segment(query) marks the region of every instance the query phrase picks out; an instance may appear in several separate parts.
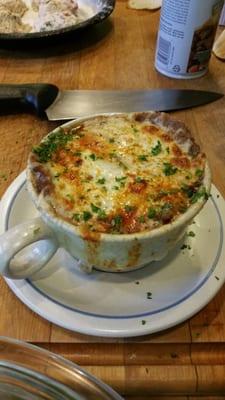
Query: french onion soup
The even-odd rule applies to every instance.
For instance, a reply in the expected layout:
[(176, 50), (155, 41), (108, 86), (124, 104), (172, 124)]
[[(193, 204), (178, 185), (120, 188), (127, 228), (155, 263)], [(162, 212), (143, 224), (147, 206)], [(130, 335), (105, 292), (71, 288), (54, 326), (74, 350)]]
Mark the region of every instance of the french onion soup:
[(173, 222), (188, 210), (192, 205), (200, 200), (207, 200), (208, 192), (204, 185), (206, 158), (192, 137), (187, 127), (181, 122), (173, 119), (165, 113), (153, 112), (96, 116), (85, 120), (78, 125), (58, 128), (45, 137), (38, 146), (34, 147), (29, 159), (32, 182), (36, 194), (43, 197), (57, 217), (75, 226), (82, 232), (89, 232), (93, 234), (134, 234), (151, 231)]

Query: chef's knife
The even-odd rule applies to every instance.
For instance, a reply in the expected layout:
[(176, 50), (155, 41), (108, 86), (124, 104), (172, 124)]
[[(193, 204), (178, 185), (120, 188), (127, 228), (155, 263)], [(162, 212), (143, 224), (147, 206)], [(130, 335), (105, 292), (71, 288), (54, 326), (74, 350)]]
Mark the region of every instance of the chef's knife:
[(66, 120), (93, 114), (113, 112), (133, 112), (154, 110), (161, 111), (173, 111), (203, 105), (219, 99), (224, 95), (220, 93), (194, 90), (166, 89), (132, 90), (72, 90), (60, 91), (57, 86), (50, 84), (32, 84), (10, 85), (2, 84), (0, 87), (0, 113), (34, 112), (41, 117), (46, 117), (50, 120)]

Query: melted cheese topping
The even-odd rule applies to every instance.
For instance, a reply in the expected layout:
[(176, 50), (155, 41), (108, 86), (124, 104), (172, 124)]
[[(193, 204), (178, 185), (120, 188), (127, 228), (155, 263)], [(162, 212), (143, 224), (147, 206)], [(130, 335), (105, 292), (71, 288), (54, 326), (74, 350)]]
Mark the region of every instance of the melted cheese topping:
[(172, 221), (187, 210), (190, 205), (206, 194), (202, 182), (204, 176), (205, 158), (203, 154), (199, 153), (194, 156), (188, 153), (187, 140), (182, 146), (177, 144), (169, 133), (168, 129), (145, 120), (140, 122), (133, 116), (109, 116), (96, 117), (70, 129), (61, 129), (56, 133), (50, 134), (34, 151), (37, 160), (41, 163), (42, 171), (51, 183), (51, 188), (46, 195), (46, 199), (53, 207), (57, 215), (73, 224), (93, 232), (116, 233), (132, 233), (150, 230)]

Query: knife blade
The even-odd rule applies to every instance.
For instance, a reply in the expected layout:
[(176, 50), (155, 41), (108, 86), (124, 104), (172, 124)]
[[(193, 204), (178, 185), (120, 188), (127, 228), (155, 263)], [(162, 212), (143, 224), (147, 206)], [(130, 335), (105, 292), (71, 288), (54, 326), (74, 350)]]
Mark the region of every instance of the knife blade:
[(120, 112), (136, 112), (154, 110), (166, 112), (190, 108), (206, 104), (224, 97), (223, 93), (184, 89), (160, 89), (138, 90), (70, 90), (60, 91), (56, 85), (42, 83), (44, 84), (21, 84), (23, 85), (4, 84), (0, 85), (0, 113), (11, 113), (24, 112), (35, 113), (41, 117), (46, 117), (50, 120), (66, 120), (93, 114)]

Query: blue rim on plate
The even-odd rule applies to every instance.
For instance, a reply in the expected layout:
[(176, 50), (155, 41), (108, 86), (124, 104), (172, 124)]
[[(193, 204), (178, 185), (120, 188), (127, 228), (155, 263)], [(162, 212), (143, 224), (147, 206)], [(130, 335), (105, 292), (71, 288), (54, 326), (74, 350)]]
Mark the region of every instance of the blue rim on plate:
[[(218, 207), (213, 197), (211, 200), (215, 209), (217, 215), (219, 227), (219, 239), (218, 246), (216, 250), (214, 259), (208, 272), (196, 287), (194, 287), (191, 291), (175, 302), (159, 309), (142, 313), (129, 315), (110, 315), (94, 313), (81, 310), (75, 307), (72, 307), (64, 303), (59, 301), (53, 297), (49, 295), (35, 285), (30, 279), (26, 279), (27, 283), (35, 290), (41, 294), (45, 298), (64, 308), (73, 312), (82, 314), (88, 316), (107, 319), (120, 319), (141, 318), (149, 316), (163, 312), (171, 309), (177, 306), (189, 298), (202, 287), (209, 278), (213, 273), (216, 267), (221, 254), (224, 239), (223, 230), (223, 223), (221, 215)], [(8, 210), (6, 221), (6, 230), (10, 229), (9, 228), (9, 218), (14, 201), (13, 200)], [(16, 194), (18, 194), (25, 184), (25, 183), (21, 186)]]
[(116, 0), (92, 0), (95, 5), (96, 5), (98, 9), (96, 13), (92, 16), (76, 24), (57, 29), (45, 31), (35, 32), (25, 32), (27, 33), (22, 32), (6, 33), (0, 32), (0, 40), (22, 40), (33, 39), (48, 38), (72, 32), (78, 31), (84, 28), (100, 23), (110, 16), (114, 9)]

